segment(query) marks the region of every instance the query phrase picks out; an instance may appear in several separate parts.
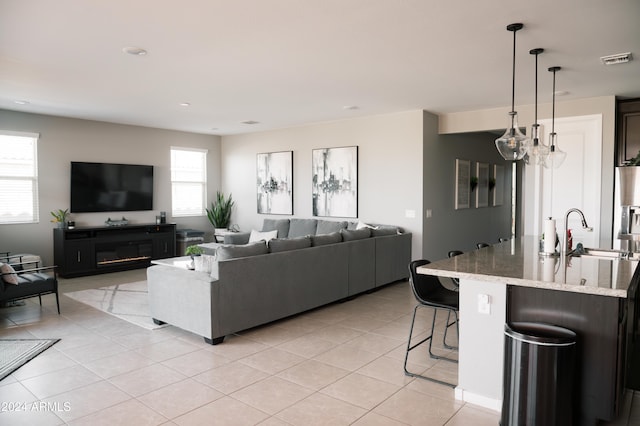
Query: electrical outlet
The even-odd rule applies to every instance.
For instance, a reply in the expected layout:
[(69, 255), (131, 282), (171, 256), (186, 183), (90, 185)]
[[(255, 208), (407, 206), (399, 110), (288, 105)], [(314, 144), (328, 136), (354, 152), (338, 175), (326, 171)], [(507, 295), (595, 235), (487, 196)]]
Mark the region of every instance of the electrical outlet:
[(478, 294), (477, 299), (478, 297), (478, 313), (483, 314), (489, 315), (491, 312), (491, 299), (490, 295), (484, 294)]
[(432, 209), (427, 209), (426, 212), (426, 218), (431, 218), (432, 216)]

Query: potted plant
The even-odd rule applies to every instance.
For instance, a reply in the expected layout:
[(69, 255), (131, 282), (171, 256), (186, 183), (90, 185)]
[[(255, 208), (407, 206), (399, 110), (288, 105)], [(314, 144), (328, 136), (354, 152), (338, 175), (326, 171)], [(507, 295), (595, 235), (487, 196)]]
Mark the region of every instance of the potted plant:
[(470, 179), (470, 184), (471, 192), (473, 192), (476, 188), (478, 185), (478, 177), (474, 176), (473, 175)]
[(69, 214), (68, 208), (64, 210), (60, 209), (55, 210), (50, 212), (53, 217), (51, 221), (52, 223), (56, 223), (59, 228), (64, 228), (66, 225), (66, 219), (68, 218)]
[(229, 228), (231, 217), (232, 208), (234, 204), (231, 194), (227, 197), (219, 191), (216, 194), (216, 199), (211, 204), (211, 208), (206, 208), (207, 215), (210, 222), (216, 230), (225, 230)]
[(196, 256), (198, 256), (202, 255), (204, 251), (203, 250), (200, 246), (196, 245), (189, 245), (185, 250), (185, 255), (189, 255), (192, 259)]

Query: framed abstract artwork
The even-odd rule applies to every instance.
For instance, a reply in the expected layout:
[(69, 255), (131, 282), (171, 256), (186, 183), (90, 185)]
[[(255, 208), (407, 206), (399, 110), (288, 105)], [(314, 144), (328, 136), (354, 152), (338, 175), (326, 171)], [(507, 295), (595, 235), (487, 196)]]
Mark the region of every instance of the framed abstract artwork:
[(293, 151), (283, 151), (285, 152), (261, 153), (257, 154), (257, 212), (260, 214), (282, 214), (289, 215), (293, 214)]
[(315, 149), (312, 152), (312, 206), (313, 216), (344, 217), (358, 217), (358, 146), (347, 147)]
[(469, 160), (455, 159), (455, 202), (454, 209), (464, 209), (470, 207), (470, 184), (471, 166)]
[(478, 162), (480, 163), (476, 163), (476, 173), (478, 180), (478, 184), (476, 190), (476, 207), (487, 207), (489, 204), (489, 163), (482, 163)]
[(494, 187), (492, 191), (493, 193), (493, 206), (498, 206), (503, 205), (504, 201), (505, 172), (505, 167), (502, 165), (494, 165), (493, 168), (493, 179), (492, 177)]

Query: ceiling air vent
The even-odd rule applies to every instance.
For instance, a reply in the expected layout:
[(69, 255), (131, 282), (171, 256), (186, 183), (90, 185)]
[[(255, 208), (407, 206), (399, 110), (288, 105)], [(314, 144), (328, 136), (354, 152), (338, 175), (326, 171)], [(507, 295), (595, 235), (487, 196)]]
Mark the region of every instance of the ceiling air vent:
[(613, 65), (618, 64), (625, 63), (629, 62), (632, 58), (632, 54), (629, 52), (625, 53), (617, 54), (614, 55), (604, 56), (600, 58), (601, 62), (605, 65)]

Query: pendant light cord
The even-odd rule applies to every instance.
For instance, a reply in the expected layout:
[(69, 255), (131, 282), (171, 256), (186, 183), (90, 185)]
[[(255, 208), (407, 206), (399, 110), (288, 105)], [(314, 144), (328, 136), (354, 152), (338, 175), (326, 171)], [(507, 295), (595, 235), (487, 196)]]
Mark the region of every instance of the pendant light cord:
[(556, 71), (554, 68), (553, 73), (553, 84), (552, 105), (552, 134), (556, 133), (555, 132), (555, 102), (556, 82)]
[[(516, 34), (517, 30), (513, 30), (513, 45), (512, 66), (512, 110), (510, 111), (514, 112), (515, 108), (515, 70), (516, 48)], [(512, 126), (513, 128), (513, 124), (512, 122)], [(513, 118), (512, 121), (513, 123)]]
[(534, 123), (537, 127), (538, 109), (538, 53), (535, 53), (535, 100), (534, 119)]

